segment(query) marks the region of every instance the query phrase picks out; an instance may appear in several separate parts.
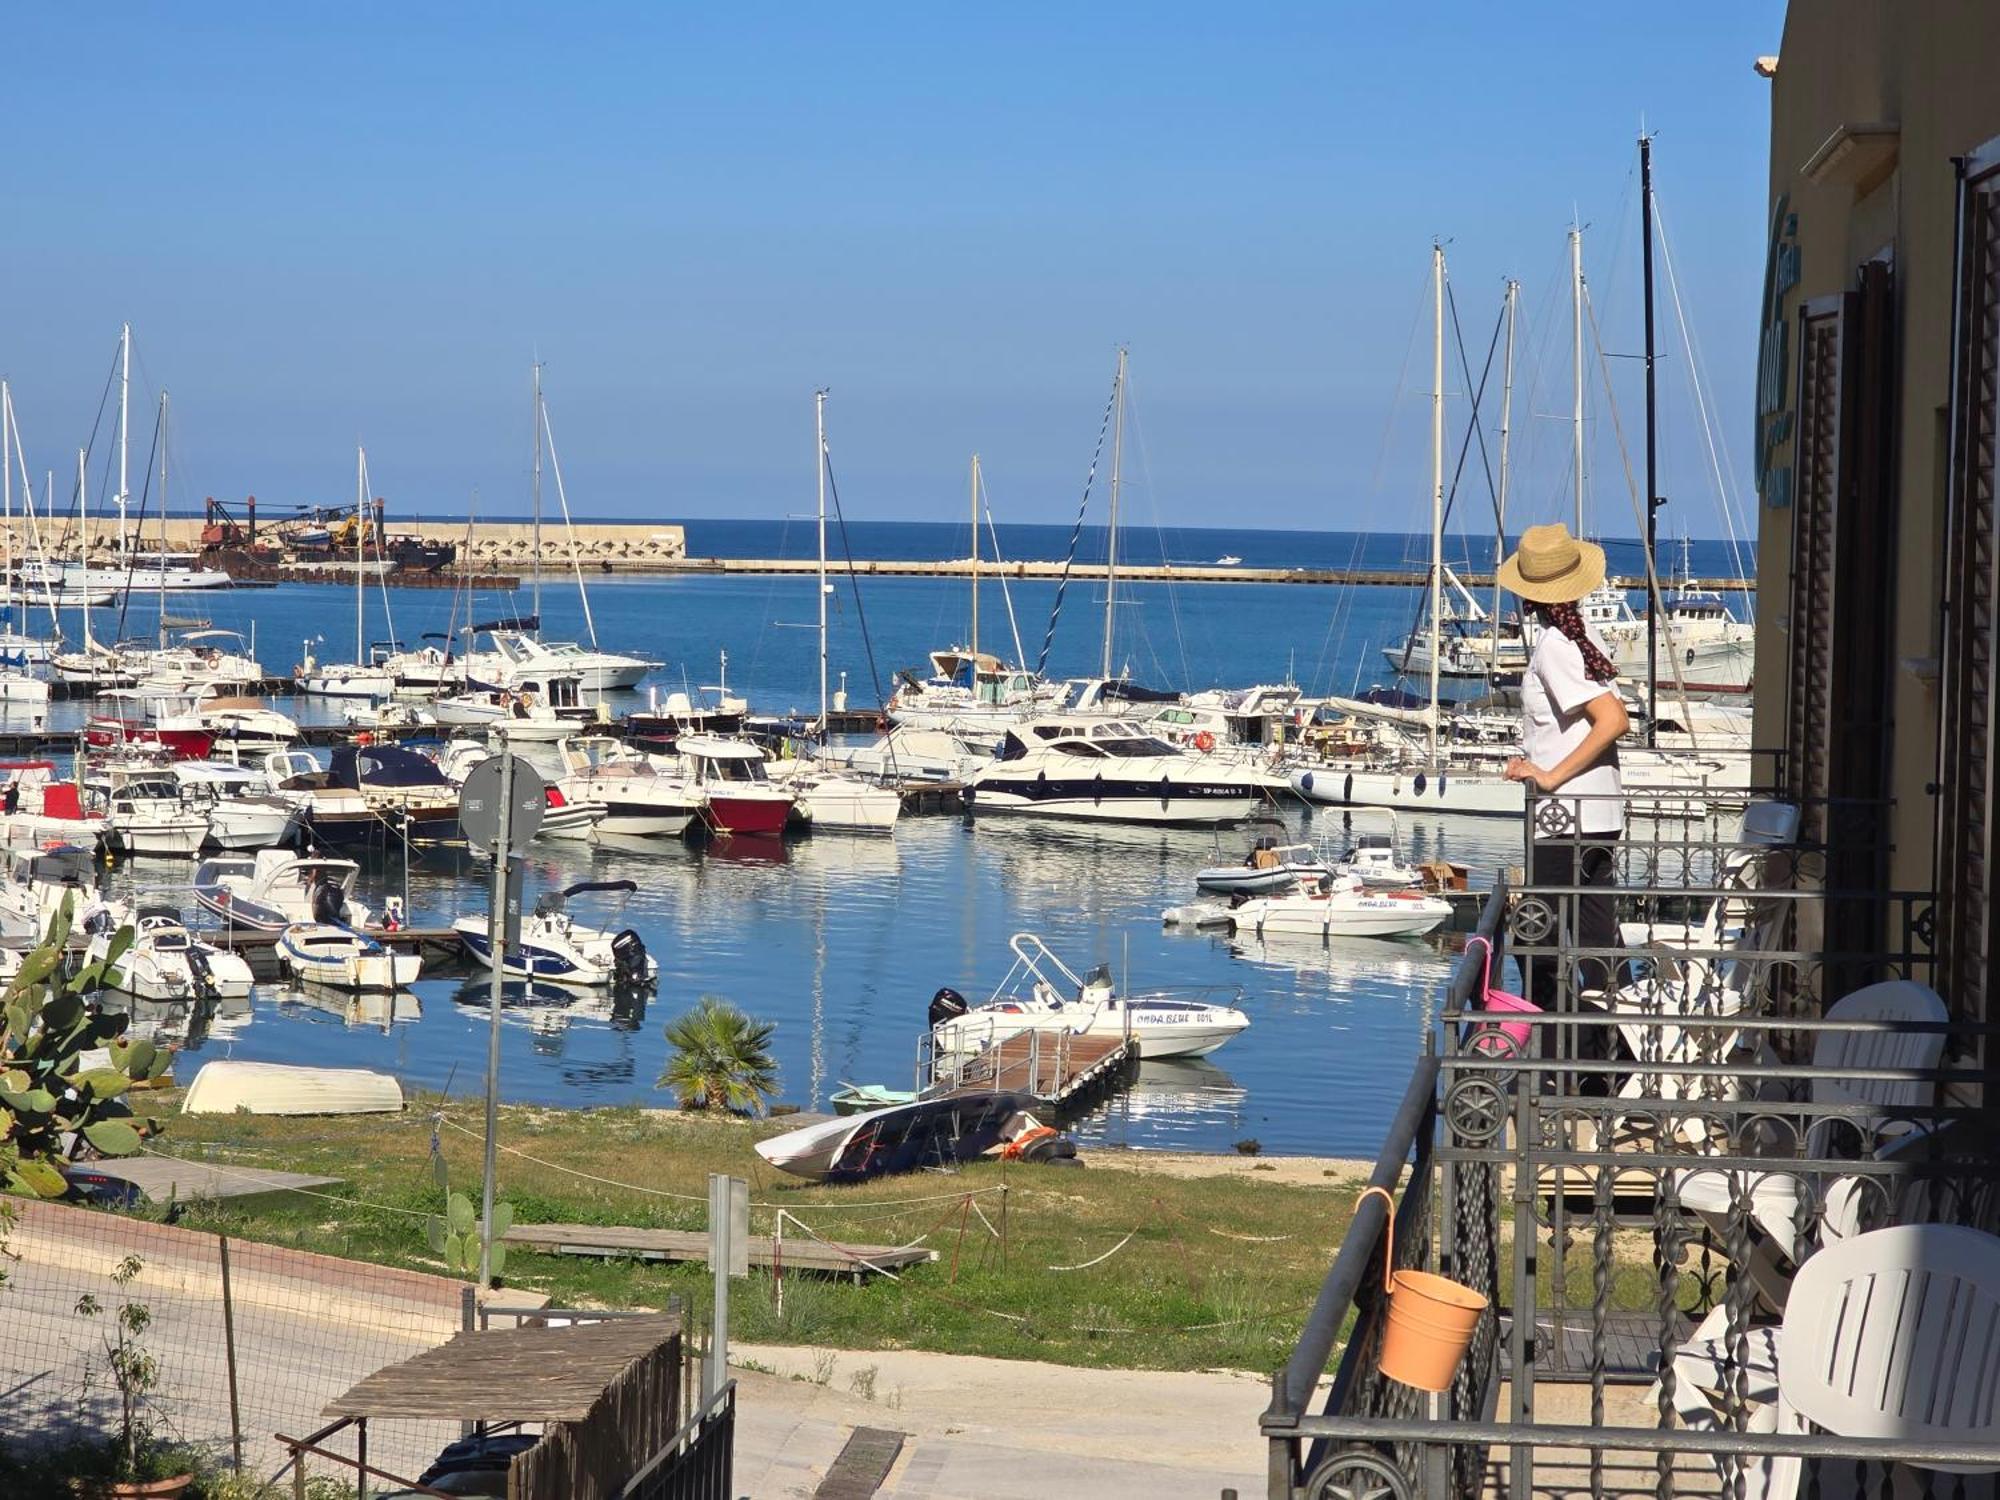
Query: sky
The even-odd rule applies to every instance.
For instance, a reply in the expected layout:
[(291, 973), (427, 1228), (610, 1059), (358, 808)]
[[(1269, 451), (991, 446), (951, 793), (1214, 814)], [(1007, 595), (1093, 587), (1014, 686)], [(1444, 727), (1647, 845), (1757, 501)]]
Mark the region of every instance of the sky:
[[(1428, 524), (1429, 249), (1445, 241), (1457, 319), (1475, 374), (1447, 365), (1448, 444), (1455, 458), (1509, 276), (1521, 281), (1509, 482), (1516, 522), (1568, 515), (1571, 386), (1566, 227), (1581, 219), (1591, 300), (1587, 526), (1609, 536), (1635, 530), (1618, 432), (1640, 462), (1637, 132), (1654, 131), (1657, 199), (1711, 414), (1704, 431), (1664, 270), (1658, 327), (1666, 530), (1725, 536), (1716, 470), (1743, 514), (1765, 216), (1767, 88), (1750, 63), (1780, 39), (1780, 0), (1698, 0), (1672, 7), (1455, 4), (673, 6), (48, 6), (8, 21), (7, 249), (0, 261), (0, 353), (32, 469), (67, 478), (98, 421), (122, 321), (134, 325), (133, 469), (145, 463), (159, 389), (171, 390), (171, 505), (256, 494), (265, 509), (352, 498), (355, 444), (367, 445), (372, 488), (401, 513), (519, 515), (529, 506), (532, 365), (539, 359), (569, 502), (577, 514), (642, 518), (804, 515), (813, 505), (812, 391), (825, 386), (832, 461), (850, 517), (958, 520), (974, 450), (1001, 521), (1065, 521), (1075, 512), (1121, 343), (1130, 349), (1127, 514), (1168, 524), (1402, 530)], [(1453, 515), (1490, 528), (1493, 509), (1476, 451)], [(92, 494), (108, 483), (107, 423), (92, 446)], [(1480, 413), (1498, 444), (1499, 360)]]

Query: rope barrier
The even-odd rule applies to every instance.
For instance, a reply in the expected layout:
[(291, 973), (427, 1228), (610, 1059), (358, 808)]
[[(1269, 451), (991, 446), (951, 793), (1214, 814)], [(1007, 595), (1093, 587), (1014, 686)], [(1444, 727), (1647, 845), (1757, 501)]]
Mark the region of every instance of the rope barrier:
[(1045, 1269), (1054, 1272), (1072, 1272), (1088, 1269), (1106, 1261), (1123, 1249), (1138, 1234), (1135, 1230), (1125, 1235), (1116, 1245), (1093, 1259), (1074, 1265), (1063, 1266), (1051, 1265)]

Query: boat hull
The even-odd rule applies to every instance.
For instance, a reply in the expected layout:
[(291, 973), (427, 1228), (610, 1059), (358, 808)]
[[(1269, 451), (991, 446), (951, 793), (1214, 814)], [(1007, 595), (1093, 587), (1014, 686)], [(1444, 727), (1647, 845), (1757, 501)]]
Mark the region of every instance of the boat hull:
[(1452, 771), (1316, 767), (1292, 773), (1291, 789), (1304, 800), (1322, 805), (1376, 807), (1487, 816), (1523, 817), (1526, 809), (1525, 785), (1492, 776)]
[(723, 835), (776, 836), (782, 834), (790, 818), (794, 804), (789, 796), (754, 797), (725, 793), (711, 793), (706, 797), (702, 813), (703, 820), (713, 832)]
[(1265, 934), (1292, 934), (1319, 937), (1414, 937), (1432, 932), (1451, 917), (1450, 905), (1425, 898), (1409, 899), (1385, 896), (1361, 898), (1357, 901), (1321, 900), (1250, 901), (1230, 914), (1236, 930)]
[(977, 780), (966, 789), (967, 807), (976, 816), (1001, 814), (1085, 822), (1107, 822), (1172, 827), (1228, 826), (1244, 821), (1255, 811), (1259, 801), (1250, 790), (1237, 784), (1173, 783), (1164, 795), (1158, 783), (1139, 787), (988, 779)]

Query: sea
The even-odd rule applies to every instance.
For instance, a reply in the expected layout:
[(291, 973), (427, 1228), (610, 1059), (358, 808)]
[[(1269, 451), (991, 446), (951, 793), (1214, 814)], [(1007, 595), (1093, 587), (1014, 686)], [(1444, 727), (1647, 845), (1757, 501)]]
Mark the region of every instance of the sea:
[[(626, 841), (617, 847), (537, 841), (528, 858), (528, 896), (586, 881), (633, 881), (634, 892), (577, 902), (582, 920), (637, 930), (662, 968), (657, 994), (628, 1004), (555, 995), (514, 999), (503, 1011), (501, 1085), (506, 1100), (547, 1105), (664, 1105), (665, 1023), (708, 994), (772, 1023), (782, 1102), (816, 1110), (842, 1082), (911, 1087), (929, 998), (943, 986), (983, 1000), (1007, 979), (1016, 934), (1037, 934), (1076, 971), (1105, 962), (1128, 988), (1191, 987), (1234, 996), (1253, 1024), (1208, 1060), (1144, 1063), (1134, 1086), (1075, 1124), (1081, 1140), (1148, 1149), (1222, 1151), (1253, 1140), (1264, 1152), (1372, 1156), (1403, 1088), (1461, 940), (1250, 940), (1164, 928), (1162, 910), (1192, 900), (1199, 866), (1242, 857), (1251, 833), (1086, 829), (929, 815), (904, 818), (891, 836), (818, 833), (775, 847)], [(1122, 531), (1119, 555), (1130, 563), (1240, 560), (1247, 567), (1410, 569), (1411, 587), (1120, 582), (1111, 610), (1113, 667), (1146, 684), (1185, 690), (1291, 680), (1310, 692), (1349, 692), (1395, 679), (1386, 656), (1416, 622), (1427, 536), (1194, 529)], [(635, 693), (612, 696), (614, 709), (725, 684), (762, 714), (812, 713), (819, 702), (815, 582), (807, 576), (586, 576), (583, 592), (556, 539), (538, 588), (543, 634), (643, 654), (661, 663)], [(261, 983), (249, 1007), (202, 1023), (172, 1010), (147, 1017), (186, 1041), (185, 1077), (211, 1056), (384, 1068), (417, 1088), (468, 1095), (482, 1088), (488, 1020), (483, 980), (424, 977), (407, 996), (342, 999)], [(357, 642), (410, 642), (537, 606), (532, 578), (511, 596), (371, 588), (355, 589), (305, 584), (168, 597), (167, 612), (243, 632), (274, 676), (302, 659), (352, 660)], [(969, 639), (971, 592), (964, 578), (836, 579), (829, 591), (831, 685), (853, 707), (874, 707), (931, 651)], [(980, 645), (1059, 677), (1095, 673), (1104, 662), (1105, 585), (1080, 579), (987, 582), (980, 592)], [(1286, 810), (1291, 836), (1343, 847), (1359, 832), (1393, 832), (1407, 858), (1444, 857), (1470, 865), (1477, 886), (1522, 858), (1522, 829), (1505, 820)], [(358, 893), (373, 906), (400, 895), (418, 926), (485, 910), (483, 866), (466, 855), (421, 852), (365, 865)], [(862, 559), (951, 559), (970, 555), (967, 525), (856, 521), (830, 527), (829, 551)], [(708, 557), (813, 557), (817, 537), (811, 521), (686, 520), (689, 554)], [(186, 862), (129, 860), (110, 873), (115, 888), (191, 908)], [(1071, 552), (1071, 527), (999, 526), (1001, 557), (1059, 561)], [(93, 617), (99, 636), (153, 636), (158, 602), (139, 597)], [(1738, 552), (1725, 542), (1692, 541), (1686, 551), (1695, 575), (1738, 576)], [(1490, 567), (1491, 538), (1448, 546), (1453, 566)], [(1073, 540), (1077, 560), (1102, 561), (1105, 533), (1086, 526)], [(1638, 571), (1637, 545), (1612, 543), (1611, 569)], [(278, 705), (306, 720), (331, 717), (325, 705), (303, 700)], [(51, 725), (75, 723), (83, 706), (56, 704)], [(64, 635), (80, 638), (80, 620), (66, 611)]]

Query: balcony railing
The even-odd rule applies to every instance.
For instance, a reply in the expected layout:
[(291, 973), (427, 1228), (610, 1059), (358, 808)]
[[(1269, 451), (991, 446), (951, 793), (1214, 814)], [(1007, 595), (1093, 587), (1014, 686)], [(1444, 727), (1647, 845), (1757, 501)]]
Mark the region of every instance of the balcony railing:
[[(1448, 1276), (1488, 1302), (1450, 1386), (1431, 1395), (1382, 1374), (1384, 1201), (1363, 1199), (1264, 1418), (1271, 1500), (1359, 1497), (1991, 1494), (1990, 1479), (1950, 1475), (1923, 1464), (2000, 1465), (2000, 1445), (1924, 1421), (1857, 1437), (1813, 1425), (1780, 1396), (1786, 1327), (1821, 1329), (1832, 1313), (1790, 1304), (1791, 1283), (1816, 1255), (1893, 1224), (1953, 1224), (2000, 1231), (2000, 1154), (1982, 1092), (1996, 1081), (1978, 1066), (1993, 1028), (1922, 1007), (1935, 962), (1927, 893), (1828, 889), (1829, 870), (1859, 867), (1854, 847), (1833, 858), (1784, 829), (1718, 838), (1694, 820), (1659, 819), (1617, 841), (1619, 942), (1585, 948), (1574, 940), (1591, 887), (1555, 883), (1496, 889), (1445, 995), (1436, 1038), (1418, 1064), (1371, 1181), (1399, 1193), (1393, 1264)], [(1918, 1364), (1945, 1371), (1955, 1348), (1919, 1332), (1911, 1367), (1877, 1372), (1883, 1382), (1919, 1380)], [(1513, 966), (1544, 1009), (1495, 1017), (1483, 1006), (1487, 987), (1513, 989)], [(1820, 808), (1800, 824), (1829, 832), (1847, 827), (1838, 809)], [(1838, 1004), (1865, 985), (1914, 980)]]

